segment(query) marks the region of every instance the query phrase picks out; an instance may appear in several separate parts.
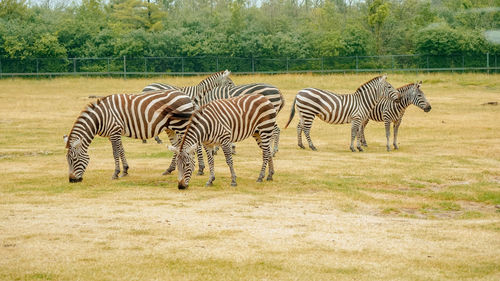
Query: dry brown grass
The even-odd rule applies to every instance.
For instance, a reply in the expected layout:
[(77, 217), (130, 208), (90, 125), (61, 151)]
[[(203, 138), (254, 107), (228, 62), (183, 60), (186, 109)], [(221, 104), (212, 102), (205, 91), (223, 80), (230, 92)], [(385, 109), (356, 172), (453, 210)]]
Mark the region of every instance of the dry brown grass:
[[(389, 279), (418, 280), (500, 280), (500, 213), (495, 206), (500, 204), (500, 112), (498, 106), (484, 106), (480, 104), (500, 99), (500, 76), (477, 74), (389, 74), (389, 80), (395, 87), (418, 80), (424, 80), (423, 89), (434, 109), (427, 114), (414, 107), (408, 109), (399, 133), (400, 151), (386, 152), (383, 124), (370, 123), (366, 133), (369, 146), (363, 154), (348, 151), (350, 125), (328, 125), (316, 119), (311, 134), (319, 151), (301, 150), (296, 145), (296, 117), (289, 129), (282, 131), (280, 150), (275, 160), (277, 173), (273, 182), (256, 183), (261, 161), (260, 151), (252, 139), (237, 145), (238, 154), (234, 158), (239, 187), (231, 188), (229, 171), (221, 154), (216, 157), (216, 180), (211, 188), (202, 187), (208, 176), (195, 176), (187, 191), (177, 191), (175, 175), (163, 177), (161, 173), (168, 164), (170, 155), (165, 148), (150, 141), (145, 146), (136, 140), (123, 139), (130, 166), (130, 176), (116, 181), (109, 180), (114, 169), (111, 148), (107, 140), (97, 137), (90, 149), (91, 162), (81, 184), (68, 184), (63, 135), (67, 134), (79, 112), (89, 100), (87, 96), (138, 91), (151, 81), (166, 81), (179, 85), (195, 85), (201, 77), (175, 77), (152, 79), (65, 78), (49, 80), (0, 80), (0, 170), (2, 174), (0, 193), (0, 279), (5, 280), (310, 280), (385, 280)], [(328, 89), (341, 93), (350, 93), (374, 75), (307, 75), (233, 76), (235, 83), (268, 82), (282, 89), (287, 103), (278, 121), (282, 127), (288, 118), (293, 97), (299, 89), (311, 86)]]

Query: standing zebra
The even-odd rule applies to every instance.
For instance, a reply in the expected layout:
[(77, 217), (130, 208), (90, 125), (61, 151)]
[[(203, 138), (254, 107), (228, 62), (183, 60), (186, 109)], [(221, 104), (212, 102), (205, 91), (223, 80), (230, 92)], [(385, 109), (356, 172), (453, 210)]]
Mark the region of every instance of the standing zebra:
[(394, 125), (394, 137), (393, 141), (394, 149), (398, 149), (397, 140), (398, 129), (402, 121), (406, 108), (412, 104), (420, 108), (425, 112), (429, 112), (431, 109), (431, 105), (427, 100), (424, 93), (421, 90), (422, 81), (410, 84), (401, 87), (397, 89), (401, 94), (401, 99), (399, 103), (396, 103), (383, 97), (380, 101), (369, 114), (369, 119), (366, 119), (361, 128), (360, 136), (362, 145), (367, 147), (364, 131), (365, 128), (370, 119), (379, 122), (385, 122), (385, 127), (387, 143), (386, 142), (387, 151), (390, 151), (390, 126), (393, 121)]
[[(229, 77), (230, 73), (229, 69), (224, 71), (220, 71), (213, 74), (204, 79), (197, 85), (193, 86), (179, 87), (167, 84), (159, 83), (154, 83), (147, 86), (141, 91), (145, 93), (153, 91), (160, 91), (170, 89), (176, 89), (181, 91), (191, 98), (191, 100), (199, 99), (199, 96), (208, 91), (216, 87), (221, 86), (226, 86), (230, 87), (235, 86), (233, 82)], [(203, 175), (204, 163), (201, 146), (197, 148), (197, 155), (199, 167), (198, 175)], [(175, 170), (175, 162), (172, 162), (170, 166), (166, 170), (163, 175), (171, 174), (170, 173)], [(160, 138), (157, 135), (155, 138), (158, 144), (162, 142)], [(195, 103), (195, 106), (198, 107), (199, 105)], [(171, 143), (174, 140), (170, 139)]]
[[(307, 88), (299, 91), (293, 102), (290, 117), (285, 127), (286, 129), (295, 115), (295, 105), (299, 113), (300, 119), (297, 128), (298, 146), (304, 148), (301, 135), (303, 131), (307, 139), (309, 146), (312, 150), (317, 150), (313, 144), (310, 135), (310, 131), (314, 118), (317, 116), (322, 120), (331, 124), (337, 124), (352, 123), (351, 134), (351, 142), (350, 147), (351, 151), (355, 152), (354, 145), (354, 140), (360, 131), (362, 123), (368, 118), (369, 113), (380, 99), (385, 96), (398, 102), (400, 98), (400, 94), (391, 84), (386, 81), (387, 75), (376, 77), (360, 86), (354, 94), (340, 95), (328, 91), (312, 88)], [(359, 136), (357, 139), (357, 149), (362, 152)]]
[(227, 99), (216, 100), (202, 107), (193, 113), (188, 125), (183, 139), (178, 148), (172, 147), (170, 148), (178, 154), (177, 163), (179, 171), (178, 178), (178, 189), (187, 189), (194, 166), (192, 153), (198, 144), (203, 144), (207, 153), (210, 170), (210, 176), (206, 185), (210, 187), (215, 179), (214, 166), (214, 160), (212, 154), (208, 152), (209, 147), (216, 145), (221, 146), (231, 173), (231, 185), (236, 187), (236, 180), (231, 151), (231, 143), (241, 141), (253, 135), (263, 153), (263, 164), (257, 181), (261, 182), (265, 174), (266, 165), (269, 164), (269, 172), (267, 180), (272, 180), (274, 170), (271, 152), (271, 139), (276, 123), (276, 110), (269, 100), (261, 95), (253, 94)]
[[(244, 95), (253, 94), (260, 94), (266, 97), (272, 103), (275, 108), (278, 114), (284, 106), (285, 101), (280, 91), (277, 87), (271, 85), (260, 83), (256, 83), (237, 86), (214, 87), (211, 91), (206, 92), (198, 97), (199, 99), (194, 102), (200, 106), (202, 106), (212, 101), (221, 99), (225, 99)], [(278, 150), (280, 130), (276, 125), (275, 130), (273, 135), (274, 143), (273, 156)]]
[(193, 86), (179, 87), (167, 84), (159, 83), (154, 83), (147, 86), (141, 91), (144, 93), (152, 91), (158, 91), (170, 89), (175, 89), (179, 90), (183, 92), (193, 100), (195, 100), (198, 96), (219, 86), (234, 86), (233, 81), (229, 77), (230, 73), (229, 69), (224, 71), (220, 71), (213, 74), (204, 79), (197, 85)]
[(120, 136), (127, 136), (132, 138), (147, 139), (158, 135), (161, 131), (166, 130), (172, 132), (184, 132), (189, 118), (194, 110), (194, 105), (189, 97), (177, 90), (166, 90), (166, 91), (140, 95), (115, 94), (100, 99), (88, 105), (81, 113), (75, 122), (69, 136), (64, 136), (67, 150), (67, 159), (69, 166), (69, 182), (80, 182), (89, 162), (89, 157), (87, 151), (90, 144), (96, 135), (109, 138), (112, 144), (115, 167), (112, 179), (117, 179), (120, 172), (120, 158), (123, 166), (123, 172), (121, 176), (126, 176), (129, 170)]

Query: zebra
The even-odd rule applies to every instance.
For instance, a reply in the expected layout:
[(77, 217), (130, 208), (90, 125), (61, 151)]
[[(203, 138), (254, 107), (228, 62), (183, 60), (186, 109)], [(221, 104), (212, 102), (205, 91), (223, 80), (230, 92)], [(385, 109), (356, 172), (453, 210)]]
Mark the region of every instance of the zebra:
[(167, 84), (159, 83), (154, 83), (146, 86), (141, 92), (145, 93), (153, 91), (158, 91), (170, 89), (175, 89), (179, 90), (183, 92), (193, 100), (198, 96), (216, 87), (221, 86), (234, 86), (233, 81), (229, 77), (230, 73), (229, 69), (224, 71), (220, 71), (213, 74), (204, 79), (197, 85), (193, 86), (179, 87)]
[[(305, 148), (302, 143), (302, 131), (304, 132), (310, 148), (315, 151), (317, 150), (313, 144), (310, 135), (310, 131), (314, 118), (317, 116), (322, 120), (331, 124), (337, 124), (352, 123), (351, 128), (351, 142), (350, 147), (351, 151), (355, 152), (354, 145), (354, 141), (359, 131), (364, 120), (368, 118), (368, 114), (380, 99), (381, 97), (385, 96), (398, 102), (400, 98), (400, 94), (391, 84), (386, 81), (387, 75), (375, 77), (362, 85), (353, 94), (341, 95), (324, 90), (313, 88), (300, 89), (293, 102), (290, 116), (285, 128), (287, 128), (294, 116), (296, 105), (300, 118), (297, 128), (298, 146), (303, 149)], [(363, 151), (360, 145), (360, 140), (358, 136), (357, 141), (357, 150)]]
[[(278, 88), (274, 86), (262, 83), (255, 83), (253, 84), (248, 84), (236, 86), (232, 86), (216, 87), (210, 91), (206, 92), (199, 96), (195, 103), (201, 106), (205, 105), (212, 101), (221, 99), (225, 99), (238, 96), (250, 94), (260, 94), (268, 98), (275, 108), (278, 114), (284, 106), (285, 102), (284, 98), (282, 94)], [(276, 125), (274, 135), (273, 133), (274, 142), (273, 157), (278, 150), (280, 130)], [(235, 152), (233, 149), (233, 155)]]
[(425, 112), (429, 112), (431, 109), (431, 105), (427, 100), (421, 88), (422, 81), (419, 82), (408, 84), (397, 89), (401, 94), (401, 98), (400, 103), (395, 103), (383, 97), (380, 101), (369, 114), (369, 119), (366, 119), (362, 125), (360, 133), (361, 143), (363, 146), (367, 146), (364, 131), (365, 128), (370, 119), (379, 122), (385, 122), (385, 127), (387, 143), (386, 142), (387, 151), (390, 151), (390, 127), (391, 123), (394, 123), (394, 136), (393, 143), (394, 149), (398, 149), (397, 138), (398, 130), (405, 112), (406, 108), (412, 104), (420, 108)]
[(170, 147), (170, 149), (177, 153), (178, 177), (178, 189), (187, 189), (194, 166), (194, 160), (192, 154), (197, 145), (202, 143), (207, 153), (210, 170), (210, 177), (205, 186), (211, 186), (215, 179), (213, 155), (208, 150), (215, 145), (221, 146), (231, 173), (231, 186), (237, 186), (231, 151), (231, 143), (241, 141), (251, 136), (256, 140), (263, 153), (263, 164), (257, 181), (261, 182), (265, 175), (266, 166), (270, 165), (267, 180), (271, 180), (274, 173), (273, 159), (271, 153), (271, 140), (276, 124), (276, 110), (270, 101), (262, 95), (253, 94), (240, 96), (228, 99), (222, 99), (214, 101), (203, 106), (193, 113), (183, 138), (178, 147)]
[(115, 170), (111, 179), (117, 179), (120, 172), (120, 158), (123, 166), (121, 177), (127, 176), (129, 168), (121, 140), (121, 136), (127, 136), (132, 138), (147, 139), (156, 136), (163, 130), (167, 130), (171, 136), (176, 132), (183, 133), (190, 117), (195, 108), (190, 98), (177, 90), (166, 90), (166, 91), (140, 95), (116, 94), (99, 99), (87, 105), (77, 118), (69, 135), (64, 137), (68, 151), (66, 156), (69, 166), (69, 182), (81, 182), (89, 161), (88, 148), (93, 139), (97, 135), (104, 137), (108, 137), (111, 141), (115, 163)]
[[(204, 79), (197, 85), (193, 86), (179, 87), (167, 84), (159, 83), (154, 83), (146, 86), (142, 91), (144, 93), (155, 91), (159, 91), (171, 89), (175, 89), (179, 90), (183, 92), (187, 95), (194, 101), (197, 97), (205, 92), (209, 91), (215, 87), (220, 86), (226, 86), (231, 87), (235, 85), (233, 81), (228, 76), (232, 73), (227, 69), (224, 71), (220, 71), (213, 74)], [(201, 145), (197, 150), (197, 155), (199, 166), (198, 175), (204, 175), (204, 163)], [(175, 170), (175, 161), (165, 171), (163, 175), (169, 174)], [(155, 139), (157, 143), (161, 144), (162, 140), (156, 135)], [(147, 141), (143, 140), (143, 144)], [(198, 106), (195, 102), (195, 106), (198, 107)], [(174, 140), (170, 139), (171, 143)]]

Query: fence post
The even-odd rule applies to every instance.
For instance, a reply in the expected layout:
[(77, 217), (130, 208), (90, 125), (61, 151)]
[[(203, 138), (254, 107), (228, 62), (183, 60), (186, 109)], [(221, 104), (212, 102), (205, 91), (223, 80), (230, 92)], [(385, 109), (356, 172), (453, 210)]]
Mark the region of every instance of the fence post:
[(321, 70), (323, 73), (324, 69), (324, 57), (321, 57)]
[(286, 71), (288, 74), (289, 70), (289, 57), (287, 57), (286, 60)]
[(489, 51), (487, 54), (487, 65), (486, 63), (487, 69), (487, 73), (489, 74), (490, 73), (489, 64)]
[(124, 68), (123, 67), (124, 71), (123, 69), (124, 75), (124, 79), (126, 79), (126, 57), (124, 54), (123, 58), (123, 62)]
[(107, 61), (107, 70), (109, 76), (110, 74), (110, 59), (108, 56)]
[(356, 64), (356, 73), (358, 73), (358, 57), (356, 54), (355, 58)]
[(76, 58), (73, 58), (73, 71), (76, 75)]
[(184, 57), (181, 57), (181, 71), (183, 75), (184, 73)]
[(146, 75), (147, 69), (147, 57), (144, 57), (144, 75)]
[(427, 67), (427, 71), (429, 74), (429, 57), (427, 54), (426, 59), (427, 62), (425, 63), (427, 64), (426, 69)]
[(36, 62), (36, 70), (37, 76), (38, 78), (39, 68), (39, 60), (37, 57)]
[(2, 67), (1, 58), (0, 61), (0, 79), (2, 76)]
[(255, 63), (253, 55), (252, 58), (252, 72), (255, 72)]
[(216, 72), (219, 71), (219, 58), (217, 55), (216, 60)]
[(462, 73), (464, 73), (465, 69), (465, 57), (466, 56), (462, 55)]

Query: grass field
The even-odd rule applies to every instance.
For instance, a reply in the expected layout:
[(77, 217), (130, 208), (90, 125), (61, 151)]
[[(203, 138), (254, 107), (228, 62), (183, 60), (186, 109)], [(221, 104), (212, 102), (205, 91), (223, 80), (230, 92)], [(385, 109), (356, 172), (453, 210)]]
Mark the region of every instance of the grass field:
[[(350, 125), (328, 125), (317, 119), (313, 125), (312, 136), (318, 152), (297, 148), (296, 129), (297, 115), (288, 129), (282, 130), (280, 150), (275, 159), (276, 172), (273, 182), (255, 183), (261, 164), (261, 154), (253, 138), (237, 144), (237, 154), (234, 159), (239, 186), (230, 188), (230, 173), (220, 152), (216, 159), (216, 180), (212, 188), (203, 187), (208, 175), (194, 176), (187, 191), (178, 191), (175, 174), (161, 177), (172, 156), (165, 146), (123, 138), (130, 169), (128, 177), (113, 181), (111, 177), (114, 167), (109, 140), (97, 137), (90, 147), (91, 160), (82, 183), (68, 184), (67, 165), (62, 135), (68, 134), (78, 114), (90, 100), (87, 96), (137, 92), (150, 82), (166, 82), (176, 85), (195, 85), (203, 77), (168, 77), (151, 79), (65, 78), (46, 80), (0, 79), (0, 280), (383, 280), (500, 280), (500, 107), (483, 103), (500, 101), (500, 76), (480, 74), (390, 74), (388, 80), (396, 87), (419, 80), (423, 81), (422, 88), (432, 106), (432, 111), (425, 113), (414, 106), (407, 109), (399, 134), (400, 150), (386, 152), (384, 124), (371, 122), (365, 132), (369, 146), (362, 154), (349, 151)], [(375, 75), (309, 75), (232, 76), (235, 83), (267, 82), (280, 87), (286, 99), (285, 108), (278, 117), (280, 128), (287, 122), (294, 95), (302, 88), (313, 86), (341, 93), (350, 93)]]

